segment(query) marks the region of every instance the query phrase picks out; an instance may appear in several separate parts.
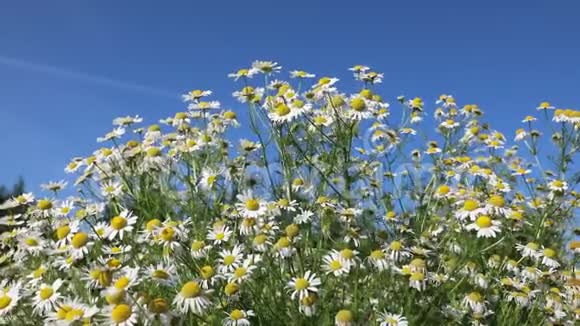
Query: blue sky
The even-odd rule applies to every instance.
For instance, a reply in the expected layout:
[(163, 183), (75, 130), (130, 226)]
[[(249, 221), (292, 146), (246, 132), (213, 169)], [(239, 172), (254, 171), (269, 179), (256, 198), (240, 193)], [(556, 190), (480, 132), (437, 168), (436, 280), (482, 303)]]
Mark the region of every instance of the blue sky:
[(97, 145), (94, 139), (109, 130), (113, 117), (138, 113), (150, 124), (184, 108), (177, 95), (193, 88), (212, 89), (219, 100), (241, 110), (229, 97), (237, 85), (226, 77), (227, 73), (247, 65), (256, 59), (276, 60), (289, 70), (299, 68), (321, 75), (333, 74), (346, 80), (350, 77), (347, 68), (355, 64), (366, 64), (386, 74), (381, 93), (392, 102), (397, 95), (422, 96), (434, 109), (434, 100), (440, 93), (451, 93), (462, 103), (478, 103), (496, 127), (510, 136), (523, 116), (533, 113), (539, 101), (548, 100), (557, 106), (578, 108), (580, 101), (580, 1), (293, 1), (280, 3), (269, 1), (21, 1), (0, 2), (0, 149), (0, 184), (11, 184), (22, 174), (31, 190), (37, 191), (39, 183), (64, 178), (63, 168), (71, 157), (89, 154)]

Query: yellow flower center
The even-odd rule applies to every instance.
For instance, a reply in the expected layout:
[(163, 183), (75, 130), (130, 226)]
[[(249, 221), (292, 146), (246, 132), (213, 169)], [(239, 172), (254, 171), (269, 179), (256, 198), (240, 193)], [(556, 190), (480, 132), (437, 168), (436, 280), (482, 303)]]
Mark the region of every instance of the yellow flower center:
[(299, 228), (298, 225), (294, 224), (290, 224), (285, 228), (286, 234), (288, 237), (292, 237), (296, 236), (299, 232)]
[(71, 229), (70, 228), (68, 225), (64, 225), (57, 228), (57, 230), (56, 235), (57, 233), (57, 238), (60, 240), (64, 239), (70, 232)]
[(129, 284), (130, 280), (127, 276), (123, 276), (117, 280), (114, 285), (116, 289), (125, 289)]
[(277, 241), (276, 246), (279, 248), (286, 248), (290, 246), (290, 240), (286, 237), (282, 237)]
[(197, 251), (202, 249), (205, 245), (206, 244), (202, 241), (194, 241), (191, 246), (191, 248), (193, 251)]
[(342, 250), (341, 249), (340, 253), (343, 258), (348, 259), (352, 259), (354, 256), (354, 252), (350, 249), (346, 248)]
[(476, 201), (471, 199), (467, 199), (464, 203), (463, 208), (466, 211), (471, 211), (469, 212), (476, 210), (478, 207), (479, 209), (479, 203)]
[(236, 118), (237, 116), (235, 112), (231, 111), (225, 111), (223, 115), (225, 119), (231, 120)]
[(121, 216), (116, 216), (111, 219), (111, 226), (116, 230), (121, 230), (127, 226), (127, 219)]
[(371, 90), (367, 89), (364, 89), (358, 94), (362, 97), (366, 99), (372, 99), (373, 94)]
[(148, 307), (149, 311), (158, 314), (164, 313), (168, 311), (169, 309), (169, 305), (167, 301), (165, 299), (161, 298), (156, 298), (151, 301), (148, 305)]
[(0, 310), (3, 309), (4, 309), (9, 306), (12, 301), (12, 298), (6, 295), (5, 295), (1, 297), (0, 298)]
[(239, 288), (239, 285), (235, 283), (229, 283), (225, 286), (224, 291), (226, 294), (226, 295), (230, 296), (238, 292)]
[(115, 290), (114, 292), (110, 293), (105, 296), (105, 300), (108, 301), (106, 302), (112, 305), (121, 303), (124, 298), (125, 294), (125, 291), (123, 290)]
[(492, 205), (496, 207), (500, 207), (500, 208), (505, 206), (505, 200), (502, 196), (496, 195), (494, 195), (490, 197), (489, 202)]
[(303, 290), (308, 288), (310, 284), (308, 280), (304, 278), (298, 278), (295, 282), (295, 289), (299, 291)]
[(375, 260), (383, 259), (384, 255), (382, 251), (377, 249), (371, 252), (370, 257)]
[(390, 244), (389, 248), (394, 251), (398, 251), (401, 250), (402, 246), (401, 242), (399, 241), (394, 241)]
[(240, 278), (246, 275), (247, 271), (246, 268), (242, 267), (238, 267), (234, 272), (234, 276), (238, 278)]
[(245, 317), (245, 314), (240, 310), (236, 309), (232, 311), (231, 310), (230, 317), (231, 319), (236, 321), (241, 319)]
[(54, 291), (53, 289), (49, 287), (44, 287), (46, 288), (41, 288), (41, 290), (39, 292), (39, 297), (43, 300), (49, 299), (52, 295), (53, 295)]
[(228, 255), (223, 258), (224, 265), (228, 265), (228, 266), (233, 264), (235, 260), (235, 256), (231, 255)]
[(355, 111), (361, 112), (365, 110), (366, 108), (366, 104), (364, 100), (360, 98), (355, 98), (351, 100), (350, 105)]
[(173, 228), (169, 227), (165, 228), (164, 228), (161, 233), (161, 238), (166, 241), (170, 241), (173, 239), (175, 232)]
[(81, 319), (84, 315), (84, 311), (80, 309), (73, 309), (69, 311), (67, 311), (64, 319), (68, 321), (72, 321)]
[(37, 207), (42, 210), (48, 210), (52, 208), (53, 206), (52, 202), (50, 200), (42, 199), (43, 200), (39, 200), (37, 204)]
[(449, 193), (450, 191), (450, 187), (446, 185), (442, 185), (437, 189), (437, 193), (440, 195), (445, 195)]
[(184, 112), (177, 112), (174, 117), (175, 120), (182, 120), (187, 118), (187, 114)]
[(336, 95), (332, 97), (330, 102), (333, 107), (340, 107), (344, 105), (345, 103), (344, 99), (340, 96), (338, 95)]
[(411, 272), (410, 280), (413, 281), (423, 281), (425, 279), (425, 275), (423, 273), (419, 272), (413, 272), (412, 274)]
[(37, 239), (33, 238), (27, 238), (26, 240), (25, 238), (25, 243), (29, 246), (33, 247), (38, 246), (39, 243), (38, 243)]
[(305, 103), (302, 100), (296, 99), (292, 101), (292, 105), (295, 107), (300, 108), (304, 107)]
[(245, 204), (246, 209), (252, 211), (256, 211), (259, 209), (260, 205), (258, 201), (258, 200), (252, 198), (252, 199), (247, 200)]
[(475, 302), (482, 302), (483, 300), (483, 298), (479, 292), (471, 292), (468, 296), (469, 300)]
[(225, 234), (222, 232), (218, 233), (215, 236), (216, 240), (223, 240), (225, 238)]
[(41, 267), (37, 268), (33, 273), (33, 277), (38, 279), (38, 278), (42, 277), (42, 276), (46, 270), (45, 268)]
[(87, 233), (83, 232), (77, 232), (72, 238), (71, 242), (73, 247), (77, 249), (82, 247), (86, 245), (88, 243), (89, 237)]
[(200, 295), (202, 290), (200, 286), (197, 282), (193, 281), (190, 281), (183, 285), (183, 286), (181, 290), (181, 295), (185, 298), (191, 298), (196, 297)]
[(205, 266), (203, 266), (200, 271), (201, 274), (204, 279), (208, 279), (212, 277), (214, 274), (214, 270), (211, 266), (207, 265)]
[(480, 228), (488, 228), (492, 226), (492, 220), (489, 216), (485, 215), (483, 215), (478, 217), (475, 223)]
[(119, 304), (114, 307), (111, 313), (111, 320), (115, 322), (116, 323), (121, 323), (127, 320), (131, 317), (132, 313), (132, 310), (130, 306), (126, 304)]
[(336, 271), (342, 268), (342, 264), (341, 262), (337, 260), (334, 260), (329, 263), (329, 268), (334, 271)]
[(262, 234), (260, 234), (256, 236), (253, 241), (255, 244), (260, 245), (265, 243), (267, 239), (266, 235)]
[(351, 311), (349, 310), (340, 310), (336, 315), (335, 319), (340, 322), (344, 323), (351, 322), (353, 319), (353, 315)]
[(161, 149), (156, 147), (152, 147), (148, 149), (147, 148), (146, 155), (149, 157), (157, 157), (161, 155)]
[(545, 257), (552, 258), (556, 256), (556, 251), (550, 248), (545, 248), (547, 249), (544, 249), (543, 253)]
[(276, 106), (274, 110), (277, 115), (280, 116), (284, 116), (288, 115), (291, 111), (289, 107), (286, 105), (284, 104), (280, 104)]
[(165, 280), (168, 279), (170, 275), (166, 271), (161, 269), (158, 269), (154, 271), (153, 270), (152, 275), (154, 278), (163, 279)]

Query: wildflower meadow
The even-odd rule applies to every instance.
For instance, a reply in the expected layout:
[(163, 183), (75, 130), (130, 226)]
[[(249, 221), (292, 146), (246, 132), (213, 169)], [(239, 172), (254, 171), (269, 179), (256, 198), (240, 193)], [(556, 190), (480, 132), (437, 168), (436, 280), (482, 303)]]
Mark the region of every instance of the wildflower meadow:
[(256, 61), (248, 68), (231, 73), (237, 107), (225, 109), (209, 90), (193, 90), (183, 95), (184, 109), (170, 117), (129, 116), (113, 119), (113, 129), (97, 139), (99, 149), (71, 159), (65, 167), (66, 179), (43, 184), (44, 194), (25, 193), (2, 204), (0, 247), (0, 325), (334, 325), (341, 326), (358, 325), (578, 325), (580, 314), (580, 243), (576, 237), (580, 195), (576, 190), (580, 179), (578, 164), (580, 112), (544, 102), (529, 108), (529, 115), (511, 123), (517, 129), (504, 134), (492, 126), (502, 113), (485, 114), (477, 104), (459, 103), (452, 94), (430, 99), (412, 96), (387, 99), (380, 96), (383, 74), (359, 64), (338, 75), (355, 78), (351, 91), (340, 90), (340, 79), (298, 71), (284, 72), (276, 61)]

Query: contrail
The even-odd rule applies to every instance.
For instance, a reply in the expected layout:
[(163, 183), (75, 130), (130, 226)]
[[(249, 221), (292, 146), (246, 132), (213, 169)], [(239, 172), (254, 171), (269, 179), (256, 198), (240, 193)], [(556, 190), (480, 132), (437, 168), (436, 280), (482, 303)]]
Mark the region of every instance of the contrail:
[(110, 87), (125, 90), (174, 99), (179, 99), (179, 94), (130, 82), (121, 81), (109, 78), (70, 70), (63, 68), (47, 65), (34, 63), (3, 56), (0, 55), (0, 65), (7, 66), (30, 71), (44, 73), (70, 79), (79, 80)]

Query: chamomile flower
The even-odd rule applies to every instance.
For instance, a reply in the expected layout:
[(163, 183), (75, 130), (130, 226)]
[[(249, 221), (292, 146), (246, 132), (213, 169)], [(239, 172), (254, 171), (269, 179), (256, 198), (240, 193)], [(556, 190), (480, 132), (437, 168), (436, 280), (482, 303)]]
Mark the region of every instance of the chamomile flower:
[(120, 214), (115, 216), (111, 218), (110, 223), (107, 229), (106, 234), (106, 238), (112, 240), (116, 238), (123, 239), (125, 233), (133, 231), (134, 226), (137, 221), (137, 216), (134, 216), (131, 211), (127, 210), (123, 210)]
[(228, 242), (233, 232), (227, 226), (223, 225), (220, 225), (222, 226), (212, 228), (208, 233), (207, 238), (209, 240), (213, 241), (214, 245), (218, 245), (223, 243)]
[(328, 274), (332, 274), (338, 277), (343, 275), (349, 273), (351, 266), (350, 262), (345, 259), (339, 254), (341, 253), (333, 252), (325, 256), (324, 255), (322, 269)]
[(211, 290), (204, 290), (198, 282), (194, 280), (186, 282), (182, 285), (180, 291), (175, 297), (173, 303), (181, 313), (186, 314), (190, 312), (198, 315), (202, 315), (210, 306), (211, 302), (207, 296), (207, 294), (211, 293)]
[(227, 273), (231, 273), (235, 271), (241, 264), (243, 259), (243, 247), (236, 245), (233, 249), (229, 250), (225, 249), (219, 253), (220, 259), (218, 260), (220, 264), (218, 268), (219, 272), (224, 274)]
[(318, 292), (318, 288), (321, 284), (320, 278), (316, 277), (316, 274), (310, 271), (306, 271), (303, 277), (294, 277), (289, 281), (287, 286), (290, 291), (292, 291), (290, 296), (292, 300), (297, 299), (302, 300), (307, 297), (311, 294)]
[(251, 324), (248, 318), (256, 315), (254, 313), (252, 310), (248, 310), (234, 309), (228, 313), (226, 318), (221, 322), (225, 326), (247, 326), (251, 325)]
[(475, 291), (468, 294), (463, 298), (462, 302), (465, 307), (470, 308), (473, 312), (478, 313), (483, 313), (485, 310), (485, 303), (484, 298), (479, 292)]
[(103, 316), (105, 321), (107, 325), (124, 326), (130, 326), (137, 325), (138, 321), (138, 307), (133, 306), (127, 303), (121, 303), (117, 304), (108, 306), (103, 309)]
[(62, 286), (63, 282), (61, 279), (57, 279), (51, 284), (41, 284), (33, 297), (34, 307), (33, 311), (34, 313), (42, 315), (54, 308), (57, 302), (60, 298), (59, 288)]
[(1, 282), (0, 293), (0, 317), (6, 316), (8, 314), (15, 308), (21, 298), (21, 285), (18, 283), (7, 285)]
[(501, 232), (500, 225), (501, 227), (501, 222), (493, 219), (487, 215), (480, 215), (475, 221), (475, 222), (466, 226), (466, 230), (473, 230), (477, 231), (477, 237), (492, 238), (496, 238), (497, 234)]
[(548, 184), (549, 189), (555, 192), (562, 192), (568, 189), (568, 186), (566, 181), (555, 179), (557, 180), (553, 180), (550, 182)]
[(376, 321), (378, 322), (380, 326), (407, 326), (408, 324), (407, 318), (400, 314), (396, 314), (390, 313), (386, 311), (384, 311), (379, 314), (379, 316)]
[(261, 198), (256, 196), (251, 192), (245, 192), (245, 193), (238, 195), (237, 198), (240, 201), (236, 205), (242, 216), (247, 217), (251, 217), (256, 218), (261, 216), (265, 214), (267, 210), (266, 204)]
[(556, 268), (560, 267), (560, 263), (555, 259), (557, 255), (557, 253), (554, 249), (550, 248), (544, 248), (538, 256), (542, 259), (541, 262), (544, 265), (551, 268)]

